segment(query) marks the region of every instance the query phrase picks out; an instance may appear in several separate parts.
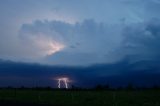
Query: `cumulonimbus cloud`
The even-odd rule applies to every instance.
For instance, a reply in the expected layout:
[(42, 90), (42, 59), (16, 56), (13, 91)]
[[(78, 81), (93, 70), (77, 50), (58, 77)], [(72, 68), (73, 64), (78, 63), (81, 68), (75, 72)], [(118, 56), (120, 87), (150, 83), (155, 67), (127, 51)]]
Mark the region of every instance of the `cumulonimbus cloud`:
[[(97, 5), (100, 1), (94, 0), (90, 3), (89, 1), (80, 1), (84, 3), (70, 2), (59, 2), (58, 0), (52, 2), (46, 2), (39, 1), (40, 5), (42, 3), (46, 9), (41, 9), (41, 6), (35, 7), (29, 4), (35, 4), (35, 1), (31, 1), (28, 5), (25, 3), (17, 3), (20, 1), (12, 2), (7, 2), (5, 6), (2, 1), (1, 10), (2, 16), (0, 19), (1, 27), (0, 35), (1, 39), (0, 44), (0, 58), (12, 60), (25, 61), (25, 60), (33, 62), (37, 62), (37, 58), (41, 62), (47, 62), (51, 64), (77, 65), (81, 65), (101, 63), (115, 62), (120, 60), (126, 56), (132, 57), (132, 59), (138, 58), (138, 60), (158, 58), (159, 54), (159, 46), (158, 39), (159, 21), (154, 20), (150, 21), (151, 18), (155, 18), (160, 19), (159, 11), (160, 7), (159, 0), (133, 0), (135, 1), (127, 0), (111, 0), (102, 0), (101, 4)], [(49, 11), (53, 5), (47, 5), (50, 4), (56, 4), (56, 7), (59, 8), (57, 12)], [(72, 22), (72, 18), (67, 21), (70, 15), (74, 17), (76, 21)], [(58, 14), (62, 15), (64, 19), (61, 19)], [(6, 10), (8, 11), (7, 13), (15, 13), (13, 14), (6, 14)], [(19, 33), (17, 37), (17, 31), (19, 28)], [(17, 12), (16, 10), (23, 10)], [(23, 8), (25, 5), (26, 9)], [(28, 11), (28, 7), (30, 8)], [(53, 17), (56, 16), (57, 18)], [(60, 20), (62, 21), (55, 21)]]
[(158, 40), (160, 35), (159, 31), (160, 21), (157, 19), (153, 19), (148, 21), (132, 24), (125, 25), (121, 23), (114, 25), (110, 25), (103, 23), (98, 23), (93, 20), (85, 20), (82, 22), (78, 22), (74, 24), (71, 24), (59, 21), (36, 21), (31, 24), (25, 24), (21, 27), (19, 35), (20, 39), (25, 42), (31, 52), (31, 55), (43, 56), (45, 58), (44, 61), (51, 64), (68, 65), (85, 65), (101, 63), (106, 63), (115, 62), (127, 56), (131, 57), (133, 61), (134, 60), (138, 59), (138, 60), (153, 59), (158, 56), (160, 51), (158, 47), (160, 45)]
[[(29, 50), (27, 51), (33, 51), (29, 54), (39, 56), (47, 56), (47, 59), (51, 60), (50, 63), (59, 64), (85, 64), (107, 62), (117, 60), (117, 58), (109, 58), (109, 57), (113, 51), (114, 52), (119, 46), (122, 40), (121, 34), (120, 33), (122, 29), (123, 28), (118, 25), (113, 25), (110, 26), (104, 23), (98, 23), (91, 19), (92, 20), (85, 20), (82, 22), (78, 22), (74, 24), (71, 24), (63, 22), (57, 21), (36, 21), (31, 24), (23, 24), (19, 32), (19, 38), (25, 43)], [(114, 28), (114, 30), (111, 29)], [(80, 62), (83, 61), (85, 62)]]

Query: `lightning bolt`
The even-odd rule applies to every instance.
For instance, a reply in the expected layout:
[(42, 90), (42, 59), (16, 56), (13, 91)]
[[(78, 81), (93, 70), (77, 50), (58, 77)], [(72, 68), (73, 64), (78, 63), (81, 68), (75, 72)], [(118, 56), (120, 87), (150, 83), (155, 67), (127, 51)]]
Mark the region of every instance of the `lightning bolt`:
[(69, 79), (67, 78), (60, 78), (56, 79), (58, 80), (58, 88), (61, 88), (61, 82), (63, 82), (65, 86), (66, 89), (68, 89), (68, 85)]
[(61, 79), (58, 79), (58, 88), (62, 87), (60, 86), (61, 84)]
[(64, 79), (64, 81), (66, 89), (68, 89), (68, 83), (67, 79)]

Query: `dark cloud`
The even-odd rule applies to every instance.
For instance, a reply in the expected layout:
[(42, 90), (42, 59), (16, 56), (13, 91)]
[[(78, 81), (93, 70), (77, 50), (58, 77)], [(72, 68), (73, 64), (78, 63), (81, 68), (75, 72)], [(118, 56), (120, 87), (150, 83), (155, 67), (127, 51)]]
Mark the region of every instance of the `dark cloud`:
[(125, 38), (123, 43), (124, 45), (124, 50), (126, 53), (126, 55), (130, 55), (133, 61), (144, 60), (158, 60), (158, 59), (160, 56), (160, 41), (159, 43), (160, 37), (160, 20), (158, 19), (153, 19), (149, 21), (144, 23), (133, 24), (132, 26), (127, 26), (129, 27), (125, 28), (124, 33)]
[[(134, 64), (129, 63), (129, 61), (127, 58), (119, 62), (112, 64), (99, 64), (87, 67), (76, 67), (56, 66), (50, 66), (35, 64), (17, 63), (9, 61), (0, 61), (0, 81), (1, 85), (0, 86), (12, 86), (16, 87), (23, 86), (31, 87), (40, 86), (48, 86), (57, 87), (57, 83), (54, 79), (57, 77), (62, 76), (68, 76), (73, 81), (72, 84), (77, 86), (84, 87), (93, 87), (97, 85), (98, 84), (108, 84), (112, 86), (113, 87), (121, 86), (125, 86), (129, 83), (131, 83), (137, 86), (148, 86), (159, 85), (160, 77), (159, 79), (160, 71), (159, 73), (160, 66), (157, 62), (151, 61), (153, 62), (147, 61), (143, 61), (134, 63)], [(148, 68), (141, 68), (144, 66), (146, 67), (146, 64)]]

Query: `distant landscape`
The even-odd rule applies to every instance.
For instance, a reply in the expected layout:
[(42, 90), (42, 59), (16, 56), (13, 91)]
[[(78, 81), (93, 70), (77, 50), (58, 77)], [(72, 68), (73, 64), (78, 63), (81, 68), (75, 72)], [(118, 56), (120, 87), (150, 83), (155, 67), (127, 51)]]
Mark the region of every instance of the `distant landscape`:
[(28, 106), (26, 105), (35, 106), (160, 106), (160, 90), (159, 88), (141, 89), (103, 89), (99, 88), (93, 89), (61, 89), (41, 88), (18, 88), (20, 89), (12, 88), (1, 88), (0, 93), (0, 105), (5, 106), (12, 106), (13, 104), (18, 106), (21, 105)]

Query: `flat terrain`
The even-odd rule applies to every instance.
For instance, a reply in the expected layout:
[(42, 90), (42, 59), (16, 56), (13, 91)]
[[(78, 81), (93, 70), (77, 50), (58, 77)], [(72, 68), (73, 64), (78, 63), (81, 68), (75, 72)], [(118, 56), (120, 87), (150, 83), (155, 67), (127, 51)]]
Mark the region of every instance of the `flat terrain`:
[(54, 105), (50, 105), (42, 104), (30, 103), (26, 103), (13, 101), (0, 101), (0, 106), (56, 106)]
[(47, 91), (43, 90), (17, 90), (11, 89), (13, 90), (0, 90), (0, 106), (12, 106), (16, 104), (17, 104), (17, 106), (23, 105), (24, 106), (48, 106), (46, 105), (53, 106), (51, 105), (56, 106), (160, 106), (160, 90), (153, 90), (133, 91), (65, 91), (51, 90)]

